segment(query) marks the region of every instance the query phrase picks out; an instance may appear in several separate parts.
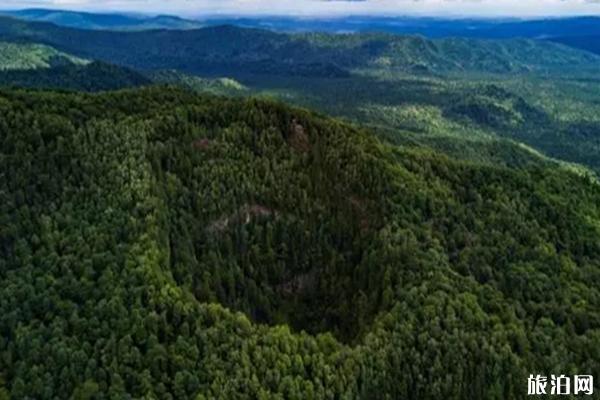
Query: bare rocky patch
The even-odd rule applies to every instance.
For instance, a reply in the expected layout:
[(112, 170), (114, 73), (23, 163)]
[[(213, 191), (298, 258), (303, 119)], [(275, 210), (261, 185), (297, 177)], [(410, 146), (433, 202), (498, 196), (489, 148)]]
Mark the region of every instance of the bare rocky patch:
[(308, 135), (303, 125), (302, 125), (295, 119), (293, 119), (290, 125), (290, 134), (288, 140), (291, 147), (300, 152), (306, 152), (310, 151), (311, 147), (310, 140)]
[(213, 222), (208, 226), (207, 231), (210, 233), (220, 233), (225, 231), (232, 225), (236, 225), (240, 224), (245, 225), (249, 223), (254, 219), (272, 217), (278, 215), (277, 211), (262, 205), (256, 204), (245, 204), (232, 214), (224, 216)]

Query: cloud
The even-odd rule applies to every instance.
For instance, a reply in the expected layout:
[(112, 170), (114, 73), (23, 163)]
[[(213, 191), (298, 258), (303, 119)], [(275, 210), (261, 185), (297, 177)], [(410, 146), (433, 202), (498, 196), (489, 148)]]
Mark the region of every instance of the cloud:
[(396, 15), (472, 16), (552, 16), (589, 14), (600, 15), (600, 0), (0, 0), (1, 8), (47, 7), (97, 11), (127, 11), (157, 13), (167, 13), (187, 15), (230, 14), (295, 15), (340, 15), (363, 14)]

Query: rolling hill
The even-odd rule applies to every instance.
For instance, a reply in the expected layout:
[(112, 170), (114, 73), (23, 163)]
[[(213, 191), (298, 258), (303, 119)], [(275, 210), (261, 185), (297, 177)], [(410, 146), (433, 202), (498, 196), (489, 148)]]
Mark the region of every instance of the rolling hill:
[(39, 88), (49, 88), (67, 90), (95, 91), (110, 90), (153, 84), (152, 80), (137, 72), (130, 69), (102, 62), (94, 62), (59, 51), (47, 45), (23, 43), (0, 42), (0, 86)]
[(0, 90), (0, 309), (0, 396), (7, 398), (202, 398), (525, 399), (527, 376), (533, 371), (574, 371), (585, 373), (599, 370), (600, 289), (600, 186), (587, 178), (552, 167), (508, 168), (459, 162), (431, 151), (383, 144), (369, 132), (332, 119), (270, 101), (203, 96), (175, 89), (150, 88), (97, 94)]
[(43, 23), (27, 22), (4, 17), (0, 19), (0, 40), (24, 40), (48, 44), (68, 53), (143, 70), (175, 69), (194, 74), (218, 74), (236, 77), (251, 74), (266, 74), (271, 76), (348, 77), (353, 70), (368, 68), (384, 69), (414, 73), (447, 73), (464, 71), (486, 73), (518, 73), (526, 71), (554, 72), (574, 69), (598, 71), (600, 57), (564, 46), (542, 41), (524, 40), (495, 41), (468, 39), (448, 39), (430, 40), (420, 37), (407, 37), (383, 34), (341, 35), (312, 34), (298, 35), (281, 34), (262, 30), (222, 26), (183, 31), (109, 32), (71, 29)]
[(0, 42), (0, 71), (15, 70), (27, 70), (69, 65), (86, 65), (89, 61), (58, 51), (51, 47), (38, 44), (28, 44)]

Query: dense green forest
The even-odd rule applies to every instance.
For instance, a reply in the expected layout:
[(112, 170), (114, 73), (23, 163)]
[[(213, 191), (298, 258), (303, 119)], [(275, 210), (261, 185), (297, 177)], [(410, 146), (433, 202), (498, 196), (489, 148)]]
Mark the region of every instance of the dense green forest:
[(512, 168), (454, 160), (421, 146), (383, 142), (368, 130), (268, 100), (214, 97), (171, 88), (149, 88), (96, 94), (2, 90), (0, 98), (0, 398), (51, 398), (269, 399), (400, 399), (513, 399), (526, 397), (526, 377), (531, 373), (597, 374), (600, 368), (600, 186), (590, 178), (544, 163)]
[(194, 91), (219, 95), (227, 95), (231, 96), (242, 95), (256, 94), (256, 91), (250, 92), (248, 88), (240, 82), (230, 78), (203, 78), (193, 75), (185, 74), (176, 70), (160, 70), (146, 73), (147, 78), (156, 84), (171, 85), (180, 87)]
[[(437, 39), (376, 33), (334, 35), (321, 33), (288, 34), (218, 25), (202, 29), (121, 32), (73, 29), (0, 16), (0, 399), (126, 399), (526, 399), (528, 374), (600, 374), (600, 60), (598, 55), (554, 43), (527, 39)], [(171, 27), (190, 22), (166, 17), (105, 16), (37, 10), (29, 17), (133, 30), (149, 24)]]
[(42, 88), (93, 92), (119, 89), (149, 85), (155, 82), (144, 75), (130, 69), (101, 62), (94, 62), (84, 65), (66, 65), (49, 68), (26, 70), (16, 70), (0, 72), (0, 86), (17, 87)]

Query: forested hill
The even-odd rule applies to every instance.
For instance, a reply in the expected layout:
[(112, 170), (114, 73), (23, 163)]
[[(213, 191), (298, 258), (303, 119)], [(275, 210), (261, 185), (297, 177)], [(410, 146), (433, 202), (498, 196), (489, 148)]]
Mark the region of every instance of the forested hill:
[(354, 69), (374, 68), (423, 73), (439, 73), (464, 71), (497, 73), (535, 71), (557, 71), (579, 69), (598, 69), (600, 57), (592, 54), (549, 42), (529, 40), (492, 41), (471, 39), (444, 39), (428, 40), (421, 37), (401, 36), (382, 34), (334, 35), (322, 34), (292, 35), (260, 30), (223, 26), (181, 31), (162, 30), (138, 32), (119, 32), (80, 30), (61, 27), (46, 23), (28, 22), (0, 16), (0, 40), (23, 40), (48, 44), (69, 53), (144, 70), (175, 69), (191, 73), (230, 75), (259, 74), (328, 77), (346, 77)]
[(577, 48), (595, 53), (600, 55), (600, 33), (595, 35), (586, 35), (578, 36), (574, 35), (570, 36), (564, 36), (553, 39), (555, 41), (572, 47)]
[(89, 61), (58, 51), (51, 47), (38, 44), (29, 44), (0, 42), (0, 71), (13, 70), (27, 70), (43, 68), (48, 68), (69, 65), (85, 65)]
[(166, 399), (321, 398), (526, 399), (526, 376), (533, 371), (548, 374), (558, 371), (589, 374), (600, 370), (600, 187), (586, 178), (554, 168), (509, 169), (458, 162), (429, 151), (382, 144), (370, 134), (337, 121), (267, 101), (196, 96), (184, 91), (154, 88), (92, 95), (3, 90), (0, 98), (0, 398), (155, 398)]
[(9, 87), (36, 88), (89, 91), (93, 92), (142, 86), (152, 84), (154, 81), (142, 74), (127, 68), (101, 62), (93, 62), (83, 65), (72, 64), (58, 65), (52, 68), (45, 68), (25, 70), (13, 70), (0, 72), (0, 86)]

